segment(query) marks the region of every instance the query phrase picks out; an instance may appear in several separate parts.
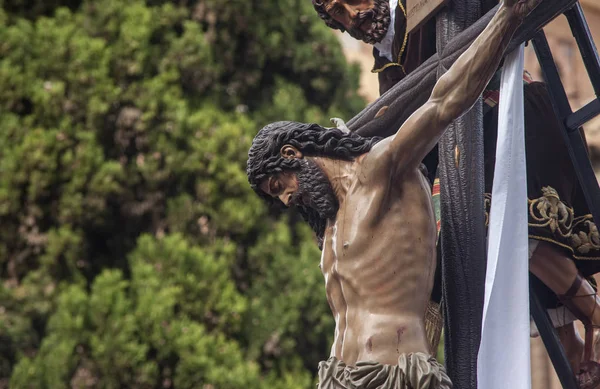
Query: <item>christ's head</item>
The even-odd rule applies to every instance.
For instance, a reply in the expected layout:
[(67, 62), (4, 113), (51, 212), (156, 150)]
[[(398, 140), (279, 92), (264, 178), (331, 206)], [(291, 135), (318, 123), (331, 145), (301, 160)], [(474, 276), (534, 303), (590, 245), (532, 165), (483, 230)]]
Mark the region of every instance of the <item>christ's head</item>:
[(318, 14), (330, 28), (346, 31), (354, 38), (365, 42), (369, 44), (374, 44), (380, 42), (386, 34), (390, 23), (390, 15), (389, 0), (313, 0), (313, 5)]
[(295, 206), (317, 234), (320, 242), (322, 240), (327, 220), (335, 218), (338, 210), (338, 202), (328, 178), (310, 157), (321, 157), (349, 161), (369, 151), (381, 138), (365, 138), (352, 133), (346, 133), (336, 128), (325, 128), (315, 124), (307, 124), (295, 122), (276, 122), (263, 127), (255, 137), (249, 152), (247, 167), (247, 175), (252, 188), (264, 199), (270, 203), (278, 201), (289, 207)]

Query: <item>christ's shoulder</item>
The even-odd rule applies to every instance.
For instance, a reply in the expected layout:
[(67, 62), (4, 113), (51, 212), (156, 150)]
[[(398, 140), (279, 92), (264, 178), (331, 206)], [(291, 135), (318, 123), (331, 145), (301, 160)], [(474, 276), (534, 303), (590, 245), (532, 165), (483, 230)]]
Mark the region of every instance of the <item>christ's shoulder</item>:
[(368, 185), (372, 185), (378, 182), (384, 182), (390, 174), (392, 168), (390, 154), (389, 150), (390, 148), (391, 137), (382, 140), (373, 146), (369, 152), (359, 157), (358, 163), (357, 179), (363, 184)]

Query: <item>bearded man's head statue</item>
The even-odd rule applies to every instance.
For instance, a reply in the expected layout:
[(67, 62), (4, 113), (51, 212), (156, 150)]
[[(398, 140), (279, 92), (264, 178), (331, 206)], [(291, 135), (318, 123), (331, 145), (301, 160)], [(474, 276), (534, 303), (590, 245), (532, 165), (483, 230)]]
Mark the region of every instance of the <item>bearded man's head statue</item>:
[(380, 42), (385, 36), (388, 30), (391, 18), (390, 11), (389, 0), (372, 0), (372, 7), (369, 1), (365, 1), (361, 8), (366, 8), (354, 13), (351, 10), (356, 4), (348, 5), (346, 0), (312, 0), (313, 6), (319, 16), (326, 24), (330, 28), (348, 32), (353, 38), (364, 41), (369, 44), (374, 44)]
[[(353, 133), (347, 133), (337, 128), (325, 128), (317, 124), (308, 124), (286, 121), (271, 123), (261, 129), (255, 137), (251, 146), (247, 163), (247, 174), (250, 185), (260, 197), (272, 204), (277, 201), (276, 197), (266, 193), (262, 188), (268, 180), (286, 173), (293, 173), (297, 179), (298, 187), (289, 205), (295, 205), (303, 217), (315, 231), (321, 248), (327, 220), (335, 217), (339, 206), (329, 180), (317, 165), (304, 157), (324, 157), (349, 161), (369, 151), (381, 138), (377, 137), (365, 138)], [(295, 148), (302, 156), (298, 158), (283, 155), (283, 151), (286, 147)]]

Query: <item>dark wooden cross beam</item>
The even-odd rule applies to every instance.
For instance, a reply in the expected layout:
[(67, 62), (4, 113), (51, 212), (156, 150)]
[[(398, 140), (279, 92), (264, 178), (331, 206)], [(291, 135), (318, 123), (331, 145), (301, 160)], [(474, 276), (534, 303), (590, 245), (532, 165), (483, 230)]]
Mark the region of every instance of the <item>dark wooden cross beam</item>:
[[(470, 110), (452, 123), (444, 133), (438, 143), (441, 221), (440, 241), (442, 288), (442, 296), (444, 312), (444, 349), (446, 369), (456, 388), (477, 388), (477, 357), (481, 339), (486, 269), (486, 234), (484, 212), (484, 139), (482, 99), (480, 97)], [(485, 2), (480, 0), (461, 0), (453, 3), (436, 18), (436, 43), (438, 51), (443, 52), (452, 46), (452, 40), (478, 21), (485, 10)], [(438, 79), (450, 68), (450, 64), (442, 63), (437, 70)]]
[[(481, 337), (486, 267), (486, 234), (484, 212), (484, 139), (482, 98), (479, 98), (472, 108), (449, 126), (438, 142), (438, 174), (440, 181), (441, 230), (440, 235), (441, 268), (444, 321), (445, 364), (454, 386), (458, 388), (477, 388), (477, 358)], [(445, 52), (452, 44), (452, 40), (478, 21), (485, 11), (484, 0), (461, 0), (453, 3), (436, 18), (436, 44), (439, 52)], [(438, 79), (450, 68), (450, 64), (442, 63), (437, 70)]]
[[(457, 388), (477, 388), (476, 363), (479, 340), (483, 294), (483, 279), (485, 271), (485, 246), (480, 214), (483, 208), (470, 206), (481, 202), (477, 196), (482, 196), (482, 168), (474, 165), (481, 162), (482, 147), (476, 139), (475, 146), (465, 144), (467, 131), (473, 132), (482, 127), (477, 113), (471, 112), (467, 123), (459, 124), (452, 130), (453, 136), (440, 144), (440, 158), (441, 180), (446, 179), (446, 193), (442, 189), (442, 220), (446, 222), (442, 231), (443, 247), (448, 245), (443, 255), (444, 278), (449, 281), (444, 291), (446, 307), (446, 362), (449, 374)], [(594, 177), (577, 129), (600, 111), (600, 103), (598, 99), (575, 113), (570, 112), (558, 75), (549, 65), (552, 60), (549, 50), (545, 51), (539, 29), (565, 11), (578, 43), (597, 95), (600, 90), (600, 63), (580, 8), (575, 0), (544, 0), (543, 4), (529, 16), (512, 40), (509, 51), (526, 41), (535, 38), (537, 52), (553, 97), (555, 110), (565, 126), (565, 136), (589, 205), (599, 226), (598, 205), (600, 190)], [(393, 134), (412, 113), (428, 99), (439, 74), (449, 68), (486, 26), (496, 11), (496, 7), (456, 36), (448, 33), (443, 41), (438, 40), (438, 53), (429, 59), (417, 69), (347, 123), (349, 129), (364, 136), (388, 136)], [(531, 298), (532, 313), (564, 388), (575, 389), (576, 383), (561, 346), (545, 311), (539, 303), (534, 289)], [(438, 34), (452, 22), (469, 20), (481, 7), (470, 13), (468, 9), (477, 0), (455, 0), (447, 13), (438, 18)], [(465, 148), (464, 159), (471, 162), (454, 168), (454, 145)], [(375, 115), (387, 105), (387, 114), (375, 119)], [(480, 231), (475, 237), (464, 235)], [(452, 284), (460, 284), (460, 288), (453, 288)], [(470, 182), (464, 177), (475, 177)], [(447, 180), (452, 175), (456, 180)]]

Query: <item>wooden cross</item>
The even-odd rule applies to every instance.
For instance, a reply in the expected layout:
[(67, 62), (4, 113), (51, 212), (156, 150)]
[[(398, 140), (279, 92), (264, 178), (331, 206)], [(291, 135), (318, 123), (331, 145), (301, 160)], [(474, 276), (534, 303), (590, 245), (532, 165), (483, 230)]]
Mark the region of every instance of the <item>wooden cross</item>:
[(421, 26), (437, 13), (441, 8), (449, 2), (449, 0), (406, 0), (407, 24), (407, 33)]

